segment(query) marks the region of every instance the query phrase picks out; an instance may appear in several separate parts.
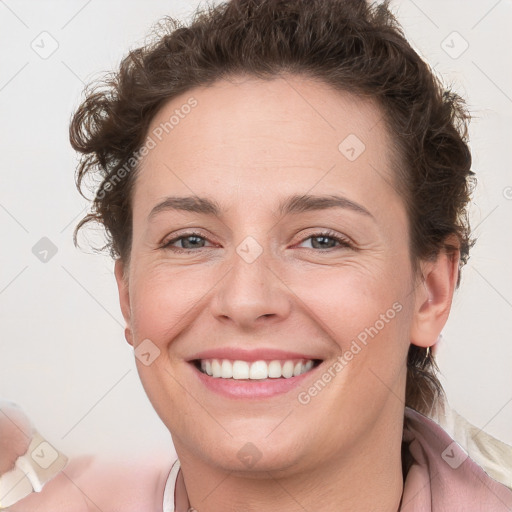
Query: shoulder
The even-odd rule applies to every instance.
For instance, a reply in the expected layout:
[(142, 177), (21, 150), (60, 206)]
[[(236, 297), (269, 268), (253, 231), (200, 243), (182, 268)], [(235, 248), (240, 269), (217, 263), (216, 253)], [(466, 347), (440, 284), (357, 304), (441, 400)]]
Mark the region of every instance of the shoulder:
[(406, 407), (403, 440), (407, 445), (413, 461), (405, 480), (402, 510), (423, 510), (421, 503), (430, 503), (428, 510), (460, 510), (462, 505), (476, 510), (509, 511), (512, 507), (512, 491), (505, 485), (495, 480), (478, 464), (470, 457), (463, 447), (459, 444), (435, 421), (411, 409)]
[(103, 512), (139, 512), (139, 510), (161, 512), (164, 486), (171, 467), (176, 457), (147, 457), (136, 459), (120, 458), (111, 460), (97, 456), (82, 456), (71, 460), (65, 468), (53, 479), (47, 483), (39, 493), (33, 493), (9, 508), (9, 512), (54, 512), (58, 511), (89, 512), (101, 510)]
[(433, 418), (455, 441), (463, 446), (473, 460), (478, 464), (494, 479), (502, 483), (512, 490), (512, 447), (472, 424), (455, 410), (448, 405), (446, 405), (440, 414)]

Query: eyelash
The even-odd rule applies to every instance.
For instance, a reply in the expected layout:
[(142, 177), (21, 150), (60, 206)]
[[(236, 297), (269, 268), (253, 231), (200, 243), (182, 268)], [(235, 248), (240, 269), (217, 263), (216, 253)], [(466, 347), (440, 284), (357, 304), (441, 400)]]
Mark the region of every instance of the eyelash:
[[(340, 247), (331, 247), (324, 250), (312, 248), (310, 250), (317, 252), (325, 252), (336, 249), (345, 248), (354, 248), (347, 238), (338, 236), (334, 231), (327, 230), (322, 232), (314, 233), (303, 239), (301, 243), (312, 238), (318, 238), (323, 237), (332, 239), (339, 243)], [(179, 254), (182, 253), (188, 253), (197, 252), (198, 249), (187, 249), (173, 247), (170, 245), (180, 240), (195, 236), (207, 240), (207, 238), (196, 232), (189, 232), (166, 242), (161, 246), (161, 249), (167, 249)], [(198, 248), (203, 249), (205, 248)]]

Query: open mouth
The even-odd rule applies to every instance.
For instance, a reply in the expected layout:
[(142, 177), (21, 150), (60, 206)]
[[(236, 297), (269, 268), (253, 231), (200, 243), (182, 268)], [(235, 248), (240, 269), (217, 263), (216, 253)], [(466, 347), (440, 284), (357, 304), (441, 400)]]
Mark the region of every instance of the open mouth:
[(323, 362), (319, 359), (262, 360), (251, 361), (220, 359), (197, 359), (190, 361), (200, 372), (211, 377), (215, 378), (237, 380), (254, 380), (277, 379), (288, 379), (299, 376), (312, 370)]

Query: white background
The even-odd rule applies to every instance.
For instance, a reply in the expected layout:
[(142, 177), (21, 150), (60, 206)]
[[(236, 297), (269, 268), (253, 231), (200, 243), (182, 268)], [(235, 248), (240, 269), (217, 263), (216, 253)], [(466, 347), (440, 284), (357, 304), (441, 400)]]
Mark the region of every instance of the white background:
[[(113, 272), (113, 262), (105, 255), (94, 255), (85, 243), (82, 250), (73, 247), (72, 230), (88, 205), (74, 187), (75, 156), (68, 142), (68, 126), (71, 114), (78, 105), (84, 85), (104, 71), (113, 70), (128, 50), (142, 44), (151, 26), (166, 14), (182, 18), (199, 5), (194, 1), (36, 1), (0, 0), (0, 232), (2, 241), (0, 255), (0, 397), (20, 403), (43, 435), (70, 457), (81, 453), (136, 453), (172, 449), (170, 435), (153, 410), (138, 379), (131, 347), (126, 343)], [(455, 89), (466, 97), (474, 118), (470, 132), (475, 171), (480, 179), (472, 210), (472, 221), (478, 240), (456, 296), (439, 354), (442, 380), (452, 406), (472, 423), (512, 445), (512, 275), (510, 261), (512, 253), (512, 183), (510, 146), (512, 142), (512, 69), (510, 65), (512, 2), (505, 0), (452, 1), (396, 0), (391, 4), (411, 43)], [(30, 46), (46, 30), (58, 43), (58, 49), (44, 60)], [(31, 251), (42, 237), (49, 237), (58, 252), (44, 264)], [(455, 31), (470, 45), (457, 59), (447, 54), (441, 45), (453, 47), (452, 54), (461, 50), (464, 42)]]

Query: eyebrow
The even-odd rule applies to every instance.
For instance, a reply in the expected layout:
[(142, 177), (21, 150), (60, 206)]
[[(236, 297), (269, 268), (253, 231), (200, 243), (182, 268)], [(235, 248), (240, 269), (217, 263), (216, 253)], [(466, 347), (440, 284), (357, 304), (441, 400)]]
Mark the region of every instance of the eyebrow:
[[(372, 214), (365, 208), (359, 204), (342, 196), (336, 195), (293, 195), (281, 201), (277, 210), (280, 215), (290, 215), (313, 211), (317, 211), (335, 208), (347, 209), (369, 217), (375, 220)], [(159, 203), (153, 208), (148, 216), (148, 222), (160, 212), (169, 211), (182, 211), (220, 217), (223, 210), (216, 201), (205, 197), (193, 196), (169, 196)]]

